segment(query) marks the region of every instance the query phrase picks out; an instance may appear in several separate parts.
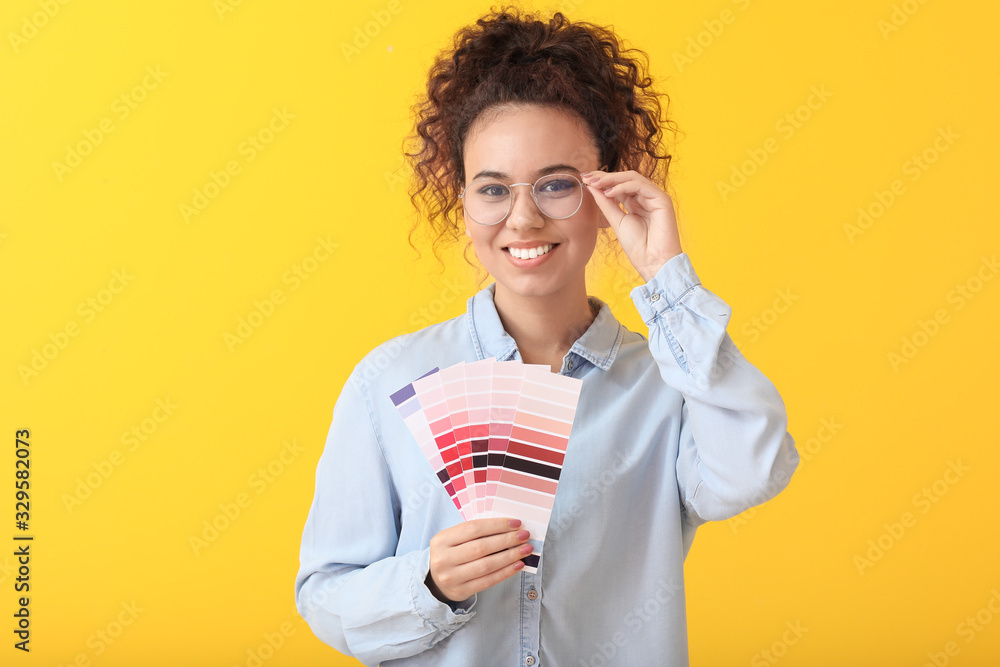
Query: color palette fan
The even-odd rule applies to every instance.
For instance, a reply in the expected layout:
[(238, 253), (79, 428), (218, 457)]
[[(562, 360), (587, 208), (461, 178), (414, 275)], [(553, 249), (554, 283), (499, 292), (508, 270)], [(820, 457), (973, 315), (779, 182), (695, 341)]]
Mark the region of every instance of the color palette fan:
[(435, 368), (394, 393), (390, 397), (441, 483), (465, 520), (494, 517), (518, 518), (530, 533), (534, 552), (524, 559), (526, 571), (536, 573), (583, 381), (551, 372), (550, 366), (485, 360), (470, 363), (460, 362), (443, 369)]

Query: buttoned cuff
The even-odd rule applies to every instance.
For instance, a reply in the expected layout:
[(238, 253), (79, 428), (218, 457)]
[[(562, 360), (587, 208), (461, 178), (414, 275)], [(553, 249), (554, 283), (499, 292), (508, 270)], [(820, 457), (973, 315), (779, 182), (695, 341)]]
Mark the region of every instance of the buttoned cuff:
[(703, 390), (708, 388), (712, 378), (718, 375), (715, 369), (716, 362), (726, 336), (726, 330), (732, 311), (722, 299), (702, 286), (686, 253), (680, 253), (666, 262), (648, 282), (632, 289), (629, 295), (650, 331), (650, 349), (659, 364), (671, 357), (685, 377), (686, 388)]
[(667, 261), (648, 282), (632, 289), (630, 295), (644, 321), (648, 325), (659, 315), (672, 308), (691, 291), (700, 285), (700, 281), (692, 266), (688, 255), (682, 252)]
[(474, 616), (476, 612), (472, 610), (478, 596), (474, 594), (465, 600), (451, 603), (446, 603), (435, 597), (426, 584), (426, 579), (429, 572), (429, 546), (422, 551), (420, 558), (416, 559), (411, 578), (411, 592), (415, 612), (428, 623), (436, 627), (459, 626)]

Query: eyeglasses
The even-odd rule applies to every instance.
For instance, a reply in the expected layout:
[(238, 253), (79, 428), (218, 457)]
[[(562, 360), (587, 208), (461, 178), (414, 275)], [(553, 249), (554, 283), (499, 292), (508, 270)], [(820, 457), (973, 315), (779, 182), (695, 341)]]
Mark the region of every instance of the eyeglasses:
[(469, 183), (459, 196), (462, 200), (466, 213), (478, 224), (489, 226), (498, 224), (507, 218), (513, 207), (513, 195), (512, 188), (519, 185), (531, 186), (532, 197), (542, 214), (551, 219), (563, 219), (571, 217), (580, 209), (583, 201), (583, 184), (576, 176), (566, 173), (544, 175), (534, 183), (516, 183), (508, 185), (495, 179), (483, 179)]

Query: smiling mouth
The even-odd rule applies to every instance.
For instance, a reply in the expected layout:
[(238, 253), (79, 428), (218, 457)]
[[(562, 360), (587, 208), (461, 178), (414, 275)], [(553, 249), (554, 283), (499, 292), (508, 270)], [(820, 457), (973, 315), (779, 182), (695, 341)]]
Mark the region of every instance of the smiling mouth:
[(503, 250), (509, 253), (513, 256), (519, 259), (532, 259), (542, 255), (546, 254), (559, 245), (560, 244), (545, 244), (530, 248), (518, 248), (506, 247)]

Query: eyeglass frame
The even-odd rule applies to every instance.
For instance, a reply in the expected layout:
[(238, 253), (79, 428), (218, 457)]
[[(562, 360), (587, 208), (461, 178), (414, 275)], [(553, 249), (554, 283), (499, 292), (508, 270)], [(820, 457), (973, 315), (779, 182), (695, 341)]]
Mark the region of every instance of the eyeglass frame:
[[(535, 185), (542, 179), (552, 176), (569, 176), (578, 182), (582, 190), (584, 186), (583, 182), (574, 174), (563, 172), (541, 175), (534, 183), (522, 183), (504, 184), (510, 191), (508, 211), (496, 222), (492, 223), (483, 223), (478, 221), (469, 213), (469, 218), (478, 224), (484, 226), (494, 226), (503, 222), (508, 218), (513, 209), (514, 201), (514, 192), (512, 188), (519, 185), (527, 185), (531, 186), (531, 194), (532, 198), (540, 212), (544, 216), (554, 220), (560, 220), (567, 219), (577, 213), (582, 205), (583, 201), (582, 192), (580, 202), (576, 210), (567, 216), (559, 217), (548, 216), (542, 211), (535, 194)], [(463, 200), (463, 210), (465, 210), (464, 196), (470, 186), (481, 181), (470, 181), (459, 195), (459, 199)], [(608, 168), (605, 164), (596, 171), (603, 171)]]

